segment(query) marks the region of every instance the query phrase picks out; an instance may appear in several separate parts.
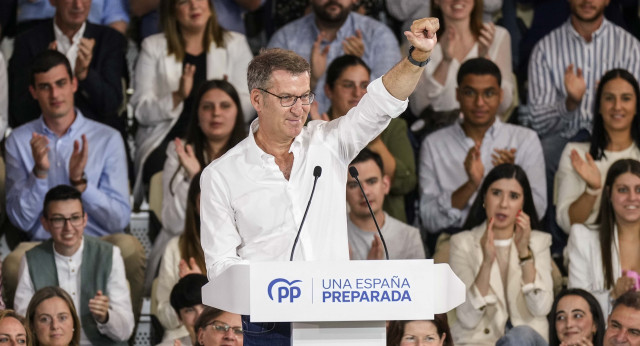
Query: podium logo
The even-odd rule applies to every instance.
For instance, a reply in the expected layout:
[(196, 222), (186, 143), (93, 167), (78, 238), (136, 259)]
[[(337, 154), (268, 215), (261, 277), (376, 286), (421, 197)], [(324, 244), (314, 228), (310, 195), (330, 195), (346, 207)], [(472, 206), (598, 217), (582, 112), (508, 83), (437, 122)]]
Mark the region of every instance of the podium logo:
[(282, 303), (283, 300), (288, 299), (292, 304), (295, 298), (300, 297), (301, 291), (300, 287), (293, 285), (303, 281), (299, 280), (294, 280), (290, 282), (283, 278), (278, 278), (271, 281), (268, 287), (268, 292), (269, 298), (273, 301), (275, 300), (273, 294), (274, 288), (277, 288), (277, 299), (278, 303)]

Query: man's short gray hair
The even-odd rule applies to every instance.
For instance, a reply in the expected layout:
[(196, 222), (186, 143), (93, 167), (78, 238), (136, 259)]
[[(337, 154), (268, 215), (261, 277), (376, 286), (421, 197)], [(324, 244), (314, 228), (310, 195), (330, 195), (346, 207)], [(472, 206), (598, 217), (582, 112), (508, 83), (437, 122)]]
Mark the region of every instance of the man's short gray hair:
[(278, 70), (286, 71), (294, 75), (298, 75), (304, 73), (310, 73), (310, 65), (304, 58), (292, 51), (279, 48), (271, 48), (269, 49), (263, 49), (249, 64), (247, 75), (247, 79), (249, 91), (257, 88), (266, 89), (270, 86), (269, 84), (272, 72)]

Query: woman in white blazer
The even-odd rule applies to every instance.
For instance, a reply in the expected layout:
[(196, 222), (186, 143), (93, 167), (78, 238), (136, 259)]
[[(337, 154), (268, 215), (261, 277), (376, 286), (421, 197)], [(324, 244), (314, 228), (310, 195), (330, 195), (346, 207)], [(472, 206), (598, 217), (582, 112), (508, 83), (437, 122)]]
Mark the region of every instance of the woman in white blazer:
[[(245, 37), (238, 33), (226, 31), (217, 24), (215, 12), (208, 0), (163, 0), (161, 7), (161, 18), (163, 33), (150, 36), (143, 41), (142, 49), (135, 68), (134, 93), (131, 101), (138, 124), (138, 128), (135, 136), (136, 150), (134, 165), (136, 176), (134, 187), (134, 205), (139, 206), (144, 196), (143, 181), (143, 168), (150, 154), (156, 150), (160, 161), (154, 156), (154, 169), (161, 171), (166, 145), (176, 137), (183, 137), (185, 133), (177, 133), (174, 127), (185, 123), (191, 109), (185, 109), (185, 102), (190, 104), (192, 95), (198, 87), (197, 83), (212, 79), (224, 79), (230, 82), (239, 93), (244, 113), (248, 118), (253, 115), (246, 78), (247, 68), (253, 56)], [(147, 178), (155, 172), (148, 172)]]
[(639, 290), (631, 272), (640, 273), (640, 239), (638, 235), (640, 231), (640, 162), (633, 159), (622, 159), (612, 164), (606, 176), (600, 204), (598, 219), (595, 226), (589, 227), (579, 224), (572, 226), (567, 247), (567, 256), (569, 264), (569, 274), (568, 287), (585, 289), (595, 296), (599, 302), (604, 315), (609, 315), (612, 301), (629, 290)]
[(465, 303), (456, 308), (457, 321), (451, 326), (455, 345), (494, 345), (510, 329), (509, 337), (517, 336), (521, 343), (525, 337), (534, 345), (545, 344), (548, 333), (548, 323), (546, 317), (553, 303), (553, 287), (551, 274), (550, 235), (533, 229), (538, 229), (538, 219), (526, 173), (518, 165), (502, 164), (492, 169), (485, 179), (469, 213), (464, 229), (469, 229), (451, 237), (450, 266), (467, 287)]

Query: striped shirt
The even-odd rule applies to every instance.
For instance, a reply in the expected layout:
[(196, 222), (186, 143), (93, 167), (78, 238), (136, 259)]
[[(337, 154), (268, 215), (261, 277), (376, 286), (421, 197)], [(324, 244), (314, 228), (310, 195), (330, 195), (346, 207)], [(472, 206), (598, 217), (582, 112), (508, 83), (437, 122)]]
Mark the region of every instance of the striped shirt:
[[(588, 42), (575, 31), (570, 20), (543, 38), (535, 47), (531, 56), (528, 75), (529, 84), (528, 99), (530, 114), (524, 116), (523, 121), (543, 137), (550, 134), (559, 134), (565, 138), (572, 138), (581, 128), (591, 131), (595, 93), (598, 80), (608, 71), (615, 68), (625, 68), (635, 76), (640, 76), (640, 43), (630, 34), (620, 27), (604, 19), (600, 28), (593, 33), (591, 42)], [(567, 111), (566, 102), (567, 93), (564, 84), (564, 72), (570, 64), (582, 69), (587, 88), (578, 108), (572, 111)]]

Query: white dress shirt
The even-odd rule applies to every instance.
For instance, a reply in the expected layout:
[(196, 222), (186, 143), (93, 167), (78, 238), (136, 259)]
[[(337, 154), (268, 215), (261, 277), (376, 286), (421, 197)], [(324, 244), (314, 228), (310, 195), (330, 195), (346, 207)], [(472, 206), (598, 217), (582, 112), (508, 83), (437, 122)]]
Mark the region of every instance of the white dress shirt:
[[(426, 137), (422, 144), (420, 153), (419, 181), (421, 189), (420, 212), (422, 223), (430, 232), (435, 233), (443, 229), (454, 227), (462, 227), (476, 194), (471, 197), (463, 209), (453, 208), (451, 200), (452, 194), (469, 179), (464, 167), (464, 161), (471, 147), (475, 145), (474, 141), (466, 135), (460, 121), (435, 132)], [(519, 165), (526, 173), (531, 187), (535, 206), (539, 219), (544, 215), (547, 203), (544, 159), (540, 142), (536, 133), (524, 127), (502, 123), (497, 117), (495, 122), (486, 132), (480, 149), (482, 162), (484, 166), (484, 177), (493, 167), (491, 154), (497, 149), (516, 148), (515, 164)]]
[(348, 165), (360, 150), (384, 130), (391, 120), (405, 110), (408, 102), (398, 100), (388, 93), (380, 77), (369, 85), (368, 92), (357, 105), (344, 116), (330, 122), (320, 121), (311, 121), (294, 140), (290, 148), (294, 158), (290, 179), (285, 179), (273, 156), (264, 152), (256, 145), (253, 133), (258, 129), (258, 121), (253, 121), (249, 136), (217, 160), (204, 169), (201, 179), (201, 243), (204, 251), (209, 280), (213, 280), (228, 267), (242, 260), (261, 261), (284, 261), (288, 259), (313, 186), (313, 173), (315, 165), (323, 168), (295, 253), (295, 260), (349, 260), (346, 220), (346, 185)]
[[(113, 246), (113, 255), (112, 266), (107, 285), (109, 301), (109, 318), (106, 324), (97, 323), (98, 332), (114, 340), (125, 341), (130, 337), (135, 323), (132, 310), (130, 292), (125, 274), (124, 265), (120, 250), (117, 246)], [(57, 272), (59, 287), (65, 290), (71, 297), (79, 315), (80, 313), (80, 295), (82, 282), (81, 275), (81, 268), (84, 245), (84, 240), (76, 253), (69, 257), (61, 255), (54, 249), (54, 255)], [(20, 266), (18, 282), (14, 302), (14, 308), (21, 315), (26, 315), (28, 305), (35, 292), (29, 272), (27, 258), (23, 255)], [(82, 329), (80, 345), (92, 345)]]
[(56, 24), (54, 19), (53, 23), (54, 27), (54, 33), (57, 44), (57, 51), (65, 55), (69, 61), (72, 71), (75, 71), (75, 65), (78, 54), (79, 46), (80, 41), (84, 34), (86, 26), (86, 22), (82, 24), (80, 28), (73, 36), (71, 40), (66, 36)]

